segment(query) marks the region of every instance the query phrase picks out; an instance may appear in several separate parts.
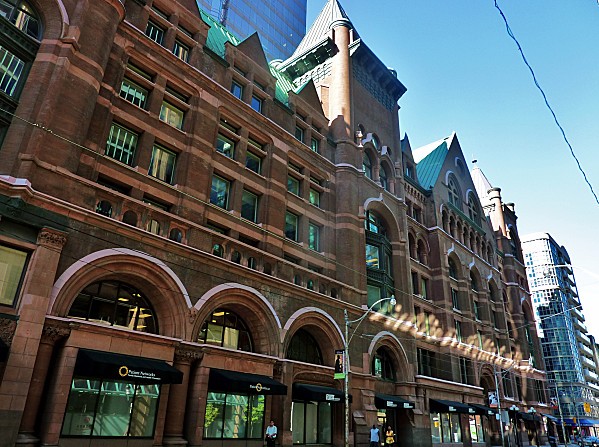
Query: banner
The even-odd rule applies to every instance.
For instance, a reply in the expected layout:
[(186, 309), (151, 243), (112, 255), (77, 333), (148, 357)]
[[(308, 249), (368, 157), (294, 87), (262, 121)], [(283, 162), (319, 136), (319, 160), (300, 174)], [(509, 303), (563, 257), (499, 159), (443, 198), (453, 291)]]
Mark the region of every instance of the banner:
[(496, 391), (489, 391), (488, 394), (488, 399), (489, 407), (492, 408), (498, 408), (498, 396)]
[(346, 376), (345, 371), (345, 350), (335, 350), (335, 368), (334, 379), (345, 379)]

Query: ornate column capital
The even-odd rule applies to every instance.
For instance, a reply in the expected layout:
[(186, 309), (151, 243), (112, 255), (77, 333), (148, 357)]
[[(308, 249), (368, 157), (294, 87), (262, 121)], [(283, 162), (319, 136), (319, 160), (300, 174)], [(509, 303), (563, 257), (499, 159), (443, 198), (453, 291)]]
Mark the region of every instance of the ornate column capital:
[(60, 339), (65, 338), (69, 336), (71, 331), (70, 328), (56, 325), (45, 325), (42, 332), (42, 336), (40, 342), (43, 343), (53, 344)]
[(66, 234), (63, 232), (48, 228), (43, 228), (38, 235), (37, 244), (46, 248), (52, 249), (56, 250), (61, 251), (63, 247), (67, 240)]

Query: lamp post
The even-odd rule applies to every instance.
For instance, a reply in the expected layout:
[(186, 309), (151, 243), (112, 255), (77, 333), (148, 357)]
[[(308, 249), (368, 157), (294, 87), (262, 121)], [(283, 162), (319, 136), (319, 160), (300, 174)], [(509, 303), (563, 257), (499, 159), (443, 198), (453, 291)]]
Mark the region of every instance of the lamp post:
[(558, 407), (561, 423), (562, 433), (564, 441), (564, 444), (567, 445), (565, 426), (563, 415), (559, 390), (558, 383), (554, 381), (553, 384), (555, 388), (556, 399), (557, 401)]
[[(393, 294), (389, 297), (380, 299), (371, 305), (359, 319), (349, 321), (347, 309), (344, 309), (345, 331), (344, 347), (345, 357), (344, 371), (345, 375), (344, 384), (345, 412), (344, 447), (349, 447), (349, 375), (350, 371), (349, 348), (349, 344), (361, 323), (377, 304), (388, 300), (393, 307), (397, 303)], [(351, 338), (349, 335), (349, 329), (351, 324), (358, 323), (352, 333)]]
[(538, 437), (537, 426), (537, 422), (535, 418), (536, 410), (535, 408), (531, 406), (528, 410), (527, 412), (533, 417), (534, 433), (534, 439), (537, 446), (538, 446)]
[(519, 407), (515, 405), (513, 405), (508, 409), (514, 413), (514, 432), (516, 444), (519, 447), (520, 447), (519, 431), (517, 413), (518, 415)]

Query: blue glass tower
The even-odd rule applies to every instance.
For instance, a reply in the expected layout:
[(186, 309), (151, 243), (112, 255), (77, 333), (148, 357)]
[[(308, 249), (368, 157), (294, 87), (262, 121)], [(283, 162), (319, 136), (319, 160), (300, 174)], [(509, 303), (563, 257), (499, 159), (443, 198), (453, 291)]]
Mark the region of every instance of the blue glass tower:
[(197, 0), (198, 6), (209, 13), (225, 26), (234, 34), (243, 39), (257, 31), (259, 35), (268, 60), (279, 59), (285, 60), (290, 57), (304, 36), (306, 31), (307, 0)]

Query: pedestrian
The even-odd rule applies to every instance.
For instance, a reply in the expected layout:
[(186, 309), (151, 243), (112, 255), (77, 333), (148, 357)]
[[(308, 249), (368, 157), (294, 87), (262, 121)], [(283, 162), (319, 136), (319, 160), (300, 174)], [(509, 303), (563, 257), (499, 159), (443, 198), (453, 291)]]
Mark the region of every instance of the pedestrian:
[(385, 440), (386, 446), (390, 446), (393, 447), (395, 443), (395, 436), (394, 432), (391, 427), (392, 426), (388, 426), (385, 435)]
[(379, 427), (378, 429), (374, 423), (370, 431), (370, 447), (379, 447), (380, 437), (380, 432)]
[(275, 446), (275, 442), (277, 435), (277, 428), (274, 422), (274, 420), (270, 420), (270, 423), (266, 430), (265, 440), (266, 442), (267, 447), (273, 447)]

